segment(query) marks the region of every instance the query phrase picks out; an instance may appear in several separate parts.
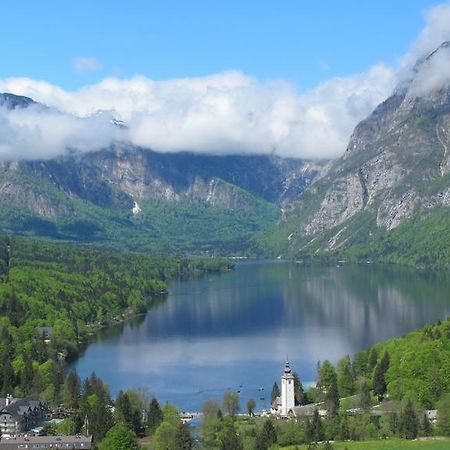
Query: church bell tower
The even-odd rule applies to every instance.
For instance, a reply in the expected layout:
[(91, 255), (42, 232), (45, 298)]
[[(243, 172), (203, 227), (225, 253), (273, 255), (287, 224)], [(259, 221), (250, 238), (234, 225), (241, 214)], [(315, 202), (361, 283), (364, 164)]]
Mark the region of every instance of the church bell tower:
[(290, 365), (288, 360), (285, 364), (284, 372), (281, 378), (281, 416), (287, 416), (292, 409), (293, 409), (295, 405), (294, 386), (294, 377), (291, 370)]

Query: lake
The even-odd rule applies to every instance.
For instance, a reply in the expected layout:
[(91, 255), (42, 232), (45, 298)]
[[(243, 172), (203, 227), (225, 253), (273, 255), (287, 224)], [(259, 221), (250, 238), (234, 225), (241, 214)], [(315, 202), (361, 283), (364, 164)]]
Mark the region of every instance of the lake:
[(286, 356), (305, 385), (315, 381), (317, 361), (327, 359), (335, 362), (344, 355), (352, 354), (377, 342), (402, 335), (425, 324), (450, 316), (450, 276), (444, 273), (428, 272), (386, 265), (305, 266), (293, 263), (249, 261), (237, 264), (236, 271), (170, 283), (167, 300), (152, 308), (145, 316), (102, 332), (73, 365), (84, 378), (94, 371), (109, 385), (113, 394), (131, 387), (145, 387), (162, 402), (169, 401), (185, 411), (198, 411), (206, 399), (220, 400), (225, 390), (239, 390), (243, 411), (248, 398), (256, 398), (258, 409), (270, 408), (270, 393), (274, 381), (279, 382)]

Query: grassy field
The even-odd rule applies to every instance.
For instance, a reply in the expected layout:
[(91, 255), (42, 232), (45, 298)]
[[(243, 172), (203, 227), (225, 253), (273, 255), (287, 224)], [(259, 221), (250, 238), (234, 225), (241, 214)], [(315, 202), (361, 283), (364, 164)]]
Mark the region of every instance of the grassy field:
[[(422, 439), (414, 441), (410, 441), (398, 439), (387, 440), (351, 442), (339, 442), (333, 443), (333, 449), (336, 450), (405, 450), (413, 449), (424, 450), (450, 450), (450, 439), (445, 439), (435, 438), (433, 439)], [(283, 450), (306, 450), (308, 446), (290, 446), (288, 447), (282, 447)], [(318, 450), (320, 450), (322, 446), (318, 445)]]

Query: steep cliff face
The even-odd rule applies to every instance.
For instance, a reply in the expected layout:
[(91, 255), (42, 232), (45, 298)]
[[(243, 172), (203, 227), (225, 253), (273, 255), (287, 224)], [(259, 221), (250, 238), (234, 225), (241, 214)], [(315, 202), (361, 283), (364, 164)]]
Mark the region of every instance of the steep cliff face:
[(416, 65), (410, 78), (403, 82), (392, 96), (376, 108), (370, 116), (356, 127), (344, 155), (330, 166), (326, 174), (314, 182), (310, 189), (286, 207), (287, 223), (295, 224), (289, 243), (292, 252), (306, 250), (315, 252), (335, 250), (339, 248), (366, 241), (379, 230), (391, 231), (409, 219), (420, 220), (438, 208), (450, 206), (450, 91), (449, 85), (432, 86), (424, 84), (424, 76), (437, 57), (450, 59), (450, 46), (445, 42), (441, 47)]

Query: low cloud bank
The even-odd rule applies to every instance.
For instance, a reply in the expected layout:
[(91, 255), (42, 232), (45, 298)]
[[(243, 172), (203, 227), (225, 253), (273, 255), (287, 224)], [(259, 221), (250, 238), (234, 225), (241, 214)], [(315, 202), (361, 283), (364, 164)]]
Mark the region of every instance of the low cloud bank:
[[(3, 108), (0, 112), (0, 158), (50, 158), (69, 149), (81, 151), (96, 150), (111, 143), (116, 139), (127, 140), (134, 144), (163, 152), (191, 151), (218, 154), (241, 153), (274, 153), (284, 156), (311, 158), (334, 158), (341, 154), (356, 123), (370, 113), (377, 104), (388, 96), (394, 85), (395, 77), (392, 70), (381, 64), (361, 74), (343, 78), (334, 78), (300, 95), (291, 84), (281, 81), (261, 82), (240, 72), (227, 72), (206, 77), (156, 81), (143, 77), (136, 77), (127, 80), (108, 78), (97, 84), (85, 87), (75, 92), (69, 92), (49, 83), (23, 78), (0, 80), (0, 91), (27, 96), (53, 109), (30, 108), (10, 111)], [(110, 123), (112, 117), (127, 122), (127, 130), (119, 130)]]

